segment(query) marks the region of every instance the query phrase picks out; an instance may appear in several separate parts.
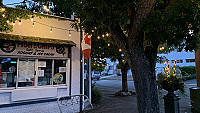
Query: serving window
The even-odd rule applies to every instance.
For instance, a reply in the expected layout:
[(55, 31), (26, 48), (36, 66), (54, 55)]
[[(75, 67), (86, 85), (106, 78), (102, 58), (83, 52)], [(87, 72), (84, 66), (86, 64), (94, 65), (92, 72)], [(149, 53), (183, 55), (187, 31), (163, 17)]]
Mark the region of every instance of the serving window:
[(14, 88), (27, 87), (48, 86), (58, 85), (62, 84), (66, 85), (67, 83), (67, 59), (41, 59), (23, 58), (0, 58), (0, 89), (5, 88)]

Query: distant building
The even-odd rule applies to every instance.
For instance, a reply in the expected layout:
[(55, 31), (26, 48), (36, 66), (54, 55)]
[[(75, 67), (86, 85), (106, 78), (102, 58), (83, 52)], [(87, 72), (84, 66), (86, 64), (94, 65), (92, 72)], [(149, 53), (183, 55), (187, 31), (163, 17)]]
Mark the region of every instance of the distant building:
[[(170, 66), (173, 66), (174, 64), (175, 59), (176, 61), (176, 65), (180, 67), (189, 66), (195, 66), (195, 52), (188, 52), (184, 51), (180, 52), (175, 51), (165, 54), (158, 54), (157, 56), (161, 57), (164, 56), (169, 60)], [(157, 74), (163, 71), (163, 67), (165, 67), (165, 64), (162, 62), (158, 63), (156, 63), (156, 71), (157, 69), (156, 74)]]
[[(175, 51), (165, 54), (158, 54), (157, 56), (161, 57), (164, 56), (169, 60), (171, 66), (173, 66), (174, 63), (173, 63), (176, 59), (176, 65), (180, 67), (187, 66), (195, 66), (195, 52), (188, 52), (184, 51), (180, 52)], [(115, 74), (119, 73), (117, 71), (116, 65), (118, 64), (118, 59), (116, 62), (112, 62), (111, 59), (107, 58), (106, 60), (107, 64), (106, 68), (104, 72), (110, 74)], [(156, 74), (157, 74), (163, 71), (163, 67), (165, 67), (165, 66), (164, 62), (159, 62), (161, 63), (156, 63)], [(128, 71), (128, 75), (132, 75), (132, 73), (130, 69)]]

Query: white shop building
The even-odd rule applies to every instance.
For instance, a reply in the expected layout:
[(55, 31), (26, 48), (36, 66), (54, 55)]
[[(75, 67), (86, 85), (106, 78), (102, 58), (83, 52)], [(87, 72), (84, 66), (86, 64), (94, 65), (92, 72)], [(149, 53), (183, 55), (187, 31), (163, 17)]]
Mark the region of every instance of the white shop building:
[[(71, 95), (83, 94), (83, 82), (82, 71), (83, 67), (81, 62), (82, 60), (81, 49), (80, 45), (82, 36), (82, 32), (78, 31), (78, 32), (69, 26), (75, 21), (67, 18), (62, 18), (62, 20), (57, 20), (62, 17), (46, 18), (41, 18), (35, 17), (34, 21), (28, 20), (22, 20), (20, 26), (17, 20), (13, 28), (13, 32), (0, 32), (0, 105), (18, 103), (26, 101), (38, 100), (43, 99), (53, 99), (64, 96)], [(71, 37), (69, 37), (69, 32), (71, 33)]]

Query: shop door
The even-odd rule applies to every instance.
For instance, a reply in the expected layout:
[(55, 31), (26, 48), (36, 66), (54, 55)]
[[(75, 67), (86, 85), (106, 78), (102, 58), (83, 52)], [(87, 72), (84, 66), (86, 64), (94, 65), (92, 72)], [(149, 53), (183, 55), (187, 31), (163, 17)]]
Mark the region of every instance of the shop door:
[(36, 73), (35, 68), (35, 59), (19, 59), (18, 68), (18, 87), (23, 87), (34, 86), (35, 82), (35, 77)]

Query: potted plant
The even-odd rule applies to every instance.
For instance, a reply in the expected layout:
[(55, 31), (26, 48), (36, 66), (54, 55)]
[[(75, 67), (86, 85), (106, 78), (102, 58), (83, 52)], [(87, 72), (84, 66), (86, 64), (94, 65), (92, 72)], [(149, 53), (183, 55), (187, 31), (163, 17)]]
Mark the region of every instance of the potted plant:
[(164, 90), (168, 91), (168, 93), (174, 93), (172, 92), (179, 90), (182, 94), (186, 91), (184, 90), (185, 84), (183, 82), (182, 77), (176, 73), (176, 64), (175, 62), (173, 67), (170, 67), (169, 63), (168, 61), (168, 66), (166, 65), (166, 61), (165, 64), (164, 73), (161, 73), (157, 75), (157, 83), (159, 90), (165, 89)]
[(166, 113), (178, 113), (180, 112), (179, 107), (179, 101), (180, 97), (178, 97), (178, 96), (174, 94), (174, 90), (175, 91), (179, 90), (182, 94), (186, 91), (184, 89), (185, 85), (182, 80), (182, 77), (181, 76), (177, 74), (176, 69), (176, 61), (174, 61), (174, 66), (172, 67), (171, 68), (168, 60), (168, 67), (165, 61), (165, 64), (164, 73), (161, 73), (157, 75), (157, 81), (158, 89), (160, 90), (164, 89), (164, 90), (168, 91), (168, 94), (164, 96), (165, 112)]

